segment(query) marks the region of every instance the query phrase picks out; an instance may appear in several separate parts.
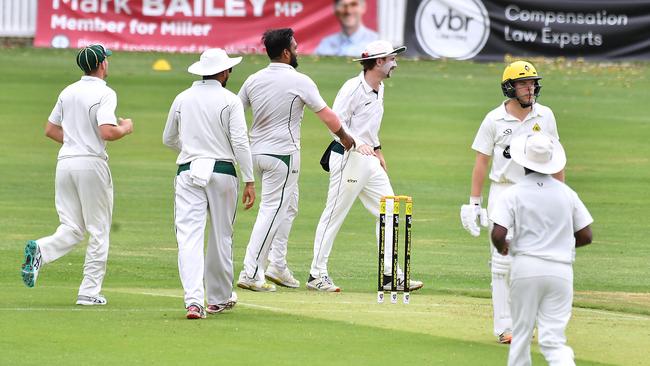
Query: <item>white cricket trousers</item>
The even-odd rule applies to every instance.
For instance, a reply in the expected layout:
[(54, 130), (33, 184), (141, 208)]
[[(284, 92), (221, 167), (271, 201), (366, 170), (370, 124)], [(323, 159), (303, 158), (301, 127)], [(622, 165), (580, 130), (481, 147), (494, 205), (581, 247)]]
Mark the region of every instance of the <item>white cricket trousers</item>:
[(296, 184), (296, 188), (289, 199), (287, 210), (285, 218), (278, 228), (270, 248), (268, 257), (269, 263), (280, 270), (284, 270), (288, 267), (287, 260), (287, 251), (288, 239), (293, 223), (298, 211), (299, 188)]
[[(356, 198), (358, 197), (367, 210), (372, 214), (376, 222), (375, 231), (378, 235), (379, 202), (381, 197), (394, 194), (387, 174), (381, 166), (378, 158), (374, 156), (367, 156), (355, 151), (342, 154), (332, 151), (329, 159), (330, 175), (328, 194), (326, 205), (319, 221), (314, 240), (314, 255), (310, 271), (310, 275), (315, 278), (322, 276), (329, 276), (327, 266), (330, 253), (336, 236)], [(392, 262), (388, 259), (392, 249), (392, 242), (386, 240), (385, 274), (392, 274)]]
[(511, 281), (511, 306), (514, 325), (512, 343), (509, 349), (508, 366), (531, 366), (530, 344), (536, 321), (537, 325), (540, 350), (550, 366), (575, 366), (573, 350), (566, 343), (565, 330), (571, 316), (573, 295), (572, 272), (571, 265), (548, 261), (532, 257), (516, 256), (513, 262), (513, 276), (519, 271), (518, 267), (527, 272), (538, 272), (535, 277), (516, 278)]
[[(493, 313), (493, 330), (495, 337), (507, 330), (512, 330), (512, 318), (509, 300), (510, 296), (510, 290), (509, 279), (512, 257), (509, 255), (504, 256), (498, 253), (491, 240), (491, 233), (494, 223), (489, 219), (488, 234), (488, 242), (491, 254), (489, 263), (491, 271), (491, 282)], [(499, 196), (506, 189), (512, 185), (493, 182), (490, 187), (487, 210), (490, 218), (492, 210), (495, 206)], [(508, 239), (512, 238), (512, 229), (509, 227)]]
[(57, 162), (55, 182), (55, 204), (59, 217), (60, 225), (54, 234), (37, 240), (44, 263), (50, 263), (67, 254), (79, 243), (85, 238), (85, 233), (89, 232), (89, 237), (84, 264), (83, 279), (77, 295), (93, 297), (100, 293), (105, 275), (109, 248), (109, 235), (111, 226), (113, 203), (113, 188), (111, 175), (107, 162), (99, 157), (74, 157), (61, 159)]
[[(203, 306), (206, 299), (208, 305), (224, 303), (231, 297), (233, 285), (233, 229), (238, 193), (238, 181), (235, 176), (222, 173), (213, 173), (207, 185), (203, 188), (193, 184), (189, 170), (180, 173), (175, 180), (175, 227), (179, 252), (178, 257), (179, 272), (184, 291), (185, 306), (196, 304)], [(210, 221), (206, 251), (204, 257), (204, 235), (208, 216)]]
[(292, 211), (297, 212), (298, 188), (298, 182), (300, 166), (300, 150), (288, 155), (275, 155), (259, 154), (253, 155), (253, 162), (256, 175), (262, 178), (261, 200), (256, 220), (248, 243), (242, 272), (250, 279), (254, 279), (257, 285), (265, 283), (264, 271), (272, 241), (275, 245), (272, 256), (271, 262), (286, 265), (286, 240), (273, 241), (279, 229), (283, 226), (282, 236), (288, 237), (290, 225), (287, 220), (287, 211), (294, 200)]

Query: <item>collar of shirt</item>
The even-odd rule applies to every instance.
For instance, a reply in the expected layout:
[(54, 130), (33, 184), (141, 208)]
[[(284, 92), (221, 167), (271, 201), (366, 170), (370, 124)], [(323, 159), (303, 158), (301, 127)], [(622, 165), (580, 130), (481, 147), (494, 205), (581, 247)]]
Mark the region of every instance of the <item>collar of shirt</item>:
[(100, 78), (93, 76), (85, 75), (81, 77), (81, 80), (84, 81), (100, 82), (104, 84), (105, 86), (106, 82), (106, 81)]
[(294, 67), (288, 64), (279, 62), (272, 62), (267, 66), (270, 68), (288, 69), (295, 70)]
[(370, 30), (363, 25), (360, 25), (359, 29), (355, 32), (349, 36), (343, 32), (340, 32), (339, 34), (341, 38), (344, 42), (354, 43), (363, 42), (365, 39), (366, 35)]
[[(508, 113), (506, 107), (506, 102), (511, 99), (506, 99), (502, 104), (500, 110), (499, 108), (500, 113), (499, 118), (500, 119), (507, 121), (520, 122), (517, 118), (513, 116)], [(524, 121), (531, 119), (538, 116), (542, 116), (542, 115), (539, 108), (537, 108), (537, 103), (533, 104), (531, 112), (527, 115)]]
[[(361, 83), (366, 93), (375, 93), (375, 91), (367, 82), (365, 78), (365, 74), (362, 70), (358, 76), (361, 81)], [(382, 94), (383, 84), (383, 82), (380, 82), (379, 88), (380, 89), (376, 91), (377, 96), (378, 95)]]
[(540, 172), (532, 172), (530, 173), (525, 175), (521, 181), (519, 182), (521, 183), (525, 182), (527, 183), (531, 183), (537, 181), (544, 181), (550, 179), (554, 179), (551, 175), (539, 173)]
[(208, 79), (206, 80), (200, 80), (194, 81), (192, 85), (195, 86), (201, 86), (206, 85), (222, 87), (221, 83), (217, 80), (213, 79)]

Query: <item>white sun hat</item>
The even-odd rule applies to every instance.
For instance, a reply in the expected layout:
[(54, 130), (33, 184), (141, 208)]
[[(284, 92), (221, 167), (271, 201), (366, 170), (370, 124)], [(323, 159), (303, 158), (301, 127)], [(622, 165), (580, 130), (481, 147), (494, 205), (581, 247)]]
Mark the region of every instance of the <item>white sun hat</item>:
[(552, 137), (540, 132), (517, 136), (511, 141), (510, 152), (512, 158), (515, 162), (524, 167), (537, 172), (545, 174), (554, 174), (561, 171), (566, 164), (566, 157), (565, 152), (560, 142)]
[(211, 48), (203, 52), (200, 57), (200, 60), (188, 67), (188, 72), (202, 76), (207, 76), (216, 74), (228, 69), (240, 63), (243, 57), (230, 58), (224, 50), (220, 48)]
[(406, 47), (402, 46), (394, 49), (390, 42), (383, 40), (378, 40), (372, 42), (367, 45), (361, 56), (361, 58), (353, 59), (353, 61), (359, 61), (371, 59), (380, 58), (386, 57), (390, 55), (396, 55), (406, 51)]

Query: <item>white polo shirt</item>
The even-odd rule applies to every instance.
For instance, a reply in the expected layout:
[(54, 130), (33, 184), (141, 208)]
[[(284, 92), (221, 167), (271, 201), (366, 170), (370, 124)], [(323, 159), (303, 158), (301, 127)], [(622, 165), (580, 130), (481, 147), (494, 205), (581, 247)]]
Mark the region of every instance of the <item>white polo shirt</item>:
[(191, 87), (180, 93), (175, 99), (171, 107), (163, 134), (163, 143), (168, 146), (180, 152), (176, 161), (178, 165), (190, 162), (198, 158), (207, 158), (230, 162), (239, 164), (243, 182), (254, 182), (251, 156), (243, 107), (239, 98), (233, 93), (226, 89), (216, 80), (200, 80), (194, 82)]
[(338, 116), (344, 126), (346, 126), (346, 131), (355, 139), (357, 146), (365, 144), (375, 147), (380, 146), (379, 135), (384, 109), (383, 103), (384, 89), (384, 84), (380, 83), (379, 90), (375, 91), (365, 80), (363, 70), (358, 76), (346, 81), (339, 91), (333, 105), (333, 110)]
[(268, 154), (289, 155), (296, 151), (300, 150), (300, 128), (305, 106), (314, 112), (318, 112), (327, 106), (320, 94), (316, 85), (308, 76), (298, 72), (292, 66), (282, 63), (270, 63), (267, 67), (249, 76), (242, 86), (238, 94), (245, 108), (251, 106), (253, 114), (253, 122), (250, 132), (251, 149), (253, 154)]
[(551, 109), (538, 103), (534, 104), (531, 111), (523, 122), (506, 112), (505, 102), (498, 107), (488, 113), (482, 122), (471, 148), (476, 151), (492, 157), (491, 169), (489, 175), (490, 180), (497, 183), (517, 183), (524, 175), (524, 169), (512, 160), (509, 153), (511, 139), (519, 135), (537, 131), (543, 132), (559, 140), (555, 117)]
[(68, 86), (61, 92), (55, 105), (48, 119), (50, 123), (63, 127), (63, 143), (58, 155), (58, 159), (80, 156), (94, 156), (107, 160), (106, 143), (100, 136), (99, 126), (105, 124), (117, 125), (115, 111), (117, 104), (117, 97), (115, 92), (107, 86), (105, 81), (99, 78), (91, 76), (82, 76), (80, 80)]
[(510, 277), (514, 279), (537, 275), (545, 275), (549, 267), (537, 266), (520, 266), (515, 270), (514, 264), (518, 257), (531, 257), (547, 261), (571, 265), (575, 259), (575, 242), (574, 233), (593, 223), (593, 219), (583, 203), (571, 188), (549, 175), (537, 173), (531, 173), (523, 178), (516, 184), (508, 188), (502, 192), (491, 214), (490, 219), (497, 224), (507, 228), (513, 228), (514, 234), (509, 247), (509, 252), (513, 257), (513, 269)]

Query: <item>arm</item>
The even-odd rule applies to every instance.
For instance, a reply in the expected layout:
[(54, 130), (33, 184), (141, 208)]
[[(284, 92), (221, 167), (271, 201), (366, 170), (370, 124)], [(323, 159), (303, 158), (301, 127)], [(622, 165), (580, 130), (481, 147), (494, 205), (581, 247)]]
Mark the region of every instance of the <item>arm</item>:
[(163, 133), (163, 139), (162, 137), (163, 144), (167, 146), (176, 151), (180, 151), (182, 149), (182, 145), (179, 138), (179, 134), (180, 112), (178, 108), (177, 100), (175, 100), (171, 106)]
[(240, 99), (234, 99), (234, 101), (230, 106), (230, 119), (228, 125), (228, 133), (230, 137), (230, 143), (237, 162), (239, 164), (245, 186), (242, 196), (242, 202), (246, 209), (250, 209), (254, 204), (256, 198), (254, 180), (252, 158), (247, 132), (243, 105)]
[(491, 237), (493, 244), (500, 254), (504, 255), (508, 255), (509, 244), (506, 238), (508, 232), (507, 228), (495, 223), (492, 230)]
[(55, 141), (59, 143), (63, 143), (63, 131), (62, 127), (53, 123), (48, 121), (45, 127), (45, 135)]
[(580, 230), (574, 233), (574, 235), (576, 242), (575, 246), (578, 247), (584, 246), (590, 244), (592, 241), (592, 231), (590, 225), (587, 225), (587, 226)]
[(490, 160), (490, 156), (479, 152), (477, 152), (476, 155), (475, 164), (472, 173), (471, 192), (470, 197), (481, 197), (482, 189), (486, 174), (487, 174)]
[(355, 142), (353, 138), (346, 132), (341, 123), (338, 117), (329, 107), (326, 107), (315, 113), (325, 124), (331, 132), (335, 134), (340, 139), (340, 143), (348, 150), (355, 146)]
[(119, 118), (119, 125), (107, 124), (102, 124), (99, 126), (101, 138), (107, 141), (114, 141), (119, 139), (133, 132), (133, 124), (130, 118), (126, 118), (128, 119)]

